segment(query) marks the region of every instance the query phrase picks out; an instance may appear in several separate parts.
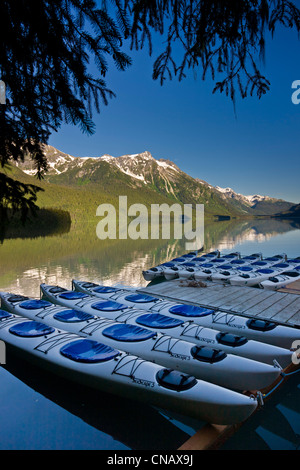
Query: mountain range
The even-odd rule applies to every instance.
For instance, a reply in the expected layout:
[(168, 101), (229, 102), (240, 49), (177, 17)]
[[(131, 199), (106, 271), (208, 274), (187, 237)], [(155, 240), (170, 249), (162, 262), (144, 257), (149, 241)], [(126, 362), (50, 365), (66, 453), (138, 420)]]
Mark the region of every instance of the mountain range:
[[(173, 203), (173, 202), (197, 204), (203, 203), (205, 207), (205, 215), (210, 216), (225, 216), (230, 217), (253, 216), (267, 216), (293, 210), (294, 203), (262, 195), (242, 195), (229, 188), (214, 186), (203, 180), (189, 176), (170, 160), (164, 159), (154, 159), (150, 152), (146, 151), (136, 154), (117, 157), (109, 155), (103, 155), (99, 157), (75, 157), (65, 153), (49, 145), (44, 145), (44, 152), (47, 157), (49, 168), (41, 185), (34, 177), (36, 172), (30, 158), (16, 164), (19, 179), (23, 174), (23, 179), (41, 186), (55, 197), (56, 201), (51, 201), (42, 197), (42, 204), (67, 209), (67, 199), (83, 194), (93, 203), (93, 212), (96, 203), (107, 202), (121, 195), (127, 195), (132, 202), (141, 202), (145, 201), (149, 204), (163, 202)], [(63, 202), (58, 196), (63, 187)]]

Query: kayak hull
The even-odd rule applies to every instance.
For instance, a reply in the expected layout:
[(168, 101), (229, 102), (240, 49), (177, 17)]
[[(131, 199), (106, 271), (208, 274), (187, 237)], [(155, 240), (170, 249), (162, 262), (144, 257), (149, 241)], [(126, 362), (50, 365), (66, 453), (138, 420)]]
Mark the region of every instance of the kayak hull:
[[(54, 305), (50, 303), (40, 308), (25, 309), (21, 306), (27, 302), (11, 302), (7, 300), (13, 296), (9, 293), (1, 293), (2, 306), (11, 313), (24, 316), (32, 320), (36, 320), (58, 329), (63, 328), (69, 332), (98, 341), (116, 349), (121, 349), (129, 354), (133, 354), (146, 360), (190, 374), (200, 379), (228, 388), (241, 391), (262, 389), (273, 383), (278, 377), (281, 371), (278, 367), (235, 355), (222, 353), (218, 355), (218, 360), (213, 362), (211, 357), (208, 363), (206, 357), (200, 357), (200, 354), (193, 354), (195, 344), (182, 339), (175, 338), (165, 334), (144, 328), (141, 330), (139, 323), (125, 325), (112, 319), (101, 317), (93, 307), (98, 304), (93, 296), (90, 303), (85, 302), (83, 307), (77, 306), (77, 309), (83, 312), (83, 316), (77, 315), (74, 322), (74, 313), (71, 321), (65, 320), (72, 311), (74, 300), (64, 301), (64, 307)], [(123, 333), (125, 329), (126, 338), (113, 334), (107, 335), (106, 332), (119, 331)], [(131, 335), (132, 331), (145, 335), (142, 339), (135, 334)], [(206, 345), (206, 350), (211, 349)]]

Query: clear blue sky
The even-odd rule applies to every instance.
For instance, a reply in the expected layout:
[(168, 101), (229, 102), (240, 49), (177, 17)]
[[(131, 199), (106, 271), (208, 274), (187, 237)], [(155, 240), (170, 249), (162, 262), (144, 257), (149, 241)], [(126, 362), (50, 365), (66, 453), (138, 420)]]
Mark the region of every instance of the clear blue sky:
[(77, 127), (63, 126), (59, 132), (51, 136), (48, 143), (69, 154), (82, 157), (87, 156), (95, 157), (107, 154), (115, 156), (138, 153), (149, 150), (155, 159), (164, 158), (172, 160), (184, 171), (190, 175), (222, 187), (230, 187), (243, 194), (262, 194), (300, 203), (300, 105), (294, 105), (291, 100), (293, 91), (291, 85), (294, 80), (300, 80), (300, 41), (296, 33), (290, 30), (280, 30), (273, 40), (268, 41), (266, 49), (266, 63), (259, 68), (271, 82), (271, 90), (259, 100), (255, 97), (237, 101), (237, 115), (235, 115), (231, 101), (224, 95), (212, 94), (213, 84), (209, 78), (203, 83), (200, 70), (196, 78), (192, 72), (180, 83), (175, 79), (162, 85), (152, 79), (152, 66), (155, 56), (149, 57), (147, 49), (132, 53), (133, 65), (124, 73), (111, 68), (106, 78), (107, 86), (118, 95), (110, 101), (108, 106), (103, 106), (100, 114), (94, 113), (95, 135), (85, 136)]

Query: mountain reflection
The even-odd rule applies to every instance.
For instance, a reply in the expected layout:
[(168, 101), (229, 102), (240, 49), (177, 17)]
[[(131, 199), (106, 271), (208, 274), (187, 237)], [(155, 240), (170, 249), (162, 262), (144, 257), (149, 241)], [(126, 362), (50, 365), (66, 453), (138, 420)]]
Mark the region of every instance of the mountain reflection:
[[(73, 278), (82, 279), (109, 284), (121, 284), (133, 286), (143, 286), (147, 284), (142, 275), (142, 271), (186, 252), (185, 240), (99, 240), (96, 235), (95, 226), (90, 226), (84, 227), (72, 227), (70, 232), (55, 236), (30, 239), (7, 239), (0, 247), (1, 264), (0, 269), (0, 289), (12, 291), (30, 296), (39, 297), (39, 285), (43, 282), (61, 285), (69, 289)], [(206, 223), (204, 233), (205, 237), (203, 251), (218, 249), (224, 251), (237, 249), (244, 254), (251, 252), (261, 251), (267, 254), (267, 250), (285, 252), (292, 247), (290, 236), (298, 238), (300, 233), (298, 222), (270, 218), (266, 219), (231, 220)], [(280, 235), (280, 247), (271, 244)], [(288, 252), (289, 257), (300, 254)]]

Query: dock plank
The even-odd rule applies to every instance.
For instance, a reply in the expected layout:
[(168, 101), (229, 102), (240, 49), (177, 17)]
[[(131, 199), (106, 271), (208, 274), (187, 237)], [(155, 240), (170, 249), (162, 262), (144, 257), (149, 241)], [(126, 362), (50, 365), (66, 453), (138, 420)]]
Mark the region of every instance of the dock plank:
[(236, 302), (233, 309), (236, 313), (242, 313), (246, 311), (248, 309), (254, 306), (260, 302), (265, 299), (265, 294), (259, 291), (257, 293), (252, 291), (245, 295), (241, 295), (239, 302)]
[[(272, 318), (277, 321), (284, 322), (286, 322), (291, 319), (291, 317), (300, 312), (300, 298), (298, 298), (291, 303), (286, 307), (283, 309), (273, 317)], [(288, 295), (290, 294), (285, 294)]]
[(251, 302), (251, 306), (253, 303), (254, 299), (256, 299), (258, 295), (249, 288), (245, 288), (243, 291), (240, 287), (239, 291), (239, 295), (238, 296), (234, 296), (234, 298), (231, 298), (229, 302), (225, 303), (223, 308), (226, 309), (233, 309), (236, 311), (239, 307), (241, 305), (246, 303), (247, 302)]
[(267, 308), (262, 312), (264, 318), (270, 318), (270, 319), (283, 310), (284, 308), (289, 306), (293, 301), (299, 299), (299, 296), (295, 294), (290, 294), (284, 296), (276, 302)]
[(260, 301), (251, 307), (246, 310), (244, 310), (244, 313), (248, 315), (255, 316), (259, 314), (268, 308), (281, 298), (280, 296), (283, 295), (287, 295), (285, 294), (279, 294), (279, 298), (277, 292), (273, 292), (272, 294), (264, 298), (262, 297)]
[(209, 298), (209, 301), (214, 303), (215, 308), (216, 307), (222, 307), (225, 303), (230, 301), (230, 300), (234, 302), (234, 300), (239, 298), (240, 294), (240, 290), (239, 289), (235, 290), (228, 289), (228, 287), (224, 288), (226, 289), (220, 290), (218, 291), (218, 295)]

